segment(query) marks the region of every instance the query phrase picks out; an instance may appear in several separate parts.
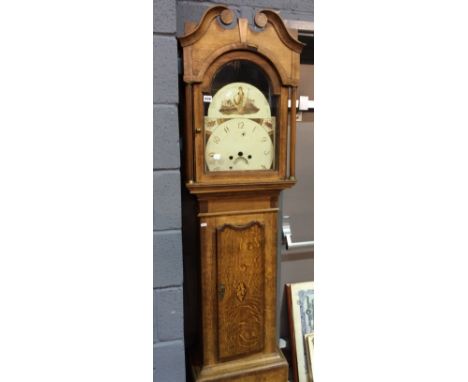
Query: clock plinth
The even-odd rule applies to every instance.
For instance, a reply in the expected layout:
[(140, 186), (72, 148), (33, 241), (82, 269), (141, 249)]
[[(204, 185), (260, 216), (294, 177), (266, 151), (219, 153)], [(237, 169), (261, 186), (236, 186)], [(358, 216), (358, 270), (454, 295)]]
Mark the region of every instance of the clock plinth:
[(196, 364), (192, 366), (192, 376), (196, 382), (219, 382), (223, 381), (236, 382), (284, 382), (288, 380), (288, 363), (282, 354), (278, 349), (278, 352), (266, 357), (256, 359), (251, 361), (243, 359), (241, 362), (234, 361), (209, 367), (201, 367)]
[(295, 114), (288, 112), (288, 99), (294, 106), (299, 75), (299, 55), (303, 47), (274, 11), (264, 10), (255, 17), (256, 28), (250, 27), (247, 19), (235, 19), (235, 14), (223, 6), (214, 6), (207, 11), (197, 26), (189, 25), (185, 35), (179, 40), (183, 49), (185, 93), (184, 145), (186, 188), (197, 198), (198, 212), (186, 234), (191, 237), (189, 246), (198, 240), (198, 248), (191, 248), (184, 244), (184, 250), (191, 259), (185, 263), (187, 279), (192, 287), (186, 294), (186, 301), (194, 309), (187, 309), (194, 316), (189, 331), (189, 356), (194, 382), (222, 381), (237, 382), (288, 382), (288, 365), (278, 346), (276, 319), (277, 285), (278, 199), (281, 191), (295, 184), (294, 172)]

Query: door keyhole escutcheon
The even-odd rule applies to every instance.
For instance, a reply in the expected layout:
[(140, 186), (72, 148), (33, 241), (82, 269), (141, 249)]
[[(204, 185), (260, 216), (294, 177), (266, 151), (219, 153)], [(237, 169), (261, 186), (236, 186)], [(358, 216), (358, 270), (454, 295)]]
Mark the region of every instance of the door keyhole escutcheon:
[(225, 293), (225, 286), (224, 284), (220, 284), (218, 288), (218, 295), (220, 300), (223, 300)]

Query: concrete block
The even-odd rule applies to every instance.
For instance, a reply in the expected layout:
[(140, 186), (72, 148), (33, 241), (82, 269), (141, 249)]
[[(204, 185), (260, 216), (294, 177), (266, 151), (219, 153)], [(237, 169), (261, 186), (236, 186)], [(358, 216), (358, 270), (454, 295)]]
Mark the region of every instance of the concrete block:
[(222, 4), (227, 6), (234, 11), (241, 17), (246, 17), (253, 27), (253, 17), (255, 13), (262, 9), (272, 9), (280, 11), (280, 15), (286, 12), (287, 17), (283, 16), (281, 17), (300, 20), (313, 21), (313, 0), (256, 0), (255, 2), (251, 0), (229, 0), (223, 1), (209, 0), (209, 2), (181, 1), (177, 2), (177, 35), (180, 36), (184, 35), (184, 25), (185, 21), (199, 22), (203, 14), (207, 9), (215, 4)]
[(309, 12), (309, 13), (313, 12), (314, 6), (314, 0), (287, 0), (290, 4), (289, 9), (293, 11), (298, 11)]
[(256, 0), (254, 1), (246, 1), (248, 2), (244, 5), (249, 5), (255, 7), (265, 9), (289, 9), (290, 5), (290, 0)]
[(184, 1), (177, 3), (177, 35), (181, 36), (185, 35), (185, 22), (189, 21), (197, 23), (201, 20), (201, 18), (205, 11), (213, 5), (208, 3), (188, 2)]
[(154, 78), (153, 86), (154, 94), (154, 104), (161, 103), (165, 104), (170, 103), (178, 103), (178, 75), (177, 52), (177, 43), (175, 37), (167, 36), (153, 36), (154, 46), (153, 52)]
[(153, 158), (154, 160), (153, 165), (155, 169), (159, 169), (180, 168), (179, 136), (178, 115), (177, 107), (173, 105), (155, 105), (153, 111), (153, 140)]
[(176, 33), (176, 0), (153, 0), (153, 24), (154, 32), (159, 33)]
[(183, 280), (182, 245), (181, 231), (161, 231), (153, 233), (153, 287), (156, 288), (171, 286), (181, 285)]
[(181, 229), (181, 206), (180, 183), (180, 171), (170, 170), (172, 171), (155, 171), (153, 174), (153, 230)]
[(253, 8), (249, 6), (240, 6), (239, 9), (239, 14), (241, 18), (245, 18), (247, 19), (249, 23), (251, 28), (255, 28), (254, 23), (254, 19), (256, 12), (257, 11)]
[(161, 342), (154, 345), (153, 352), (154, 382), (186, 382), (185, 373), (185, 360), (184, 345), (182, 341), (175, 341), (173, 342)]
[(253, 5), (253, 1), (251, 0), (208, 0), (208, 2), (213, 3), (219, 5), (224, 5), (228, 6), (233, 5), (244, 5), (249, 3)]
[(230, 6), (241, 6), (260, 7), (264, 9), (289, 9), (290, 5), (290, 0), (254, 0), (256, 1), (250, 0), (207, 0), (211, 3), (220, 4)]
[(169, 341), (183, 338), (183, 296), (182, 287), (177, 288), (172, 288), (156, 290), (155, 292), (156, 296), (155, 300), (156, 312), (154, 319), (156, 319), (157, 331), (157, 341)]
[(157, 341), (158, 336), (157, 335), (157, 329), (156, 310), (156, 291), (153, 290), (153, 343), (156, 343)]
[(298, 20), (302, 21), (313, 22), (314, 20), (314, 15), (313, 11), (311, 12), (298, 12), (286, 10), (282, 10), (279, 14), (285, 20)]

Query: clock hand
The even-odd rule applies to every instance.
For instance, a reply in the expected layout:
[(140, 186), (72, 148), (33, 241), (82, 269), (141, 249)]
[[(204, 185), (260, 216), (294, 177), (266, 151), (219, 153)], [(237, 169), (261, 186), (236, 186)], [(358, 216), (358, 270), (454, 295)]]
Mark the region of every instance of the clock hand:
[(246, 164), (249, 164), (249, 162), (246, 158), (242, 157), (238, 157), (234, 160), (234, 164), (235, 164), (240, 160), (244, 160)]

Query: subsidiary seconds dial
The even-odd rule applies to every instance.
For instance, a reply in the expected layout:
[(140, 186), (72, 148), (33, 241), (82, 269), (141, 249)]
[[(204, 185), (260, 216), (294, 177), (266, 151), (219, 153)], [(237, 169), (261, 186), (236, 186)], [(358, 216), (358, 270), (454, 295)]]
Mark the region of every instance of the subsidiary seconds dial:
[(209, 171), (237, 171), (260, 170), (267, 170), (271, 169), (274, 157), (274, 149), (272, 141), (266, 129), (254, 121), (246, 118), (236, 118), (227, 121), (221, 124), (213, 130), (206, 144), (205, 151), (205, 160)]

